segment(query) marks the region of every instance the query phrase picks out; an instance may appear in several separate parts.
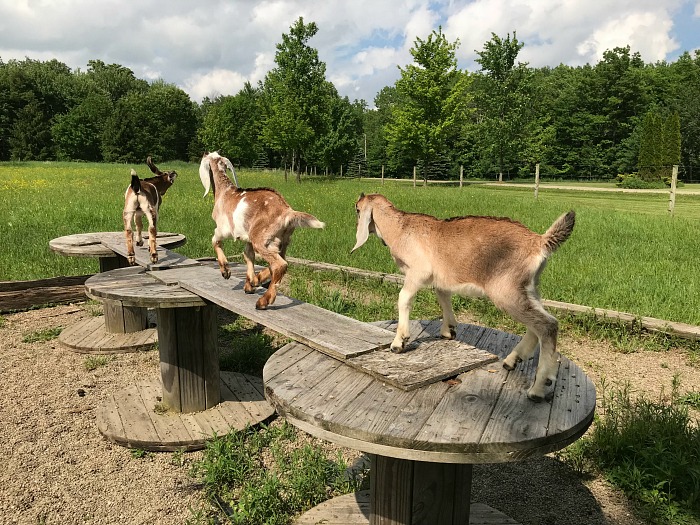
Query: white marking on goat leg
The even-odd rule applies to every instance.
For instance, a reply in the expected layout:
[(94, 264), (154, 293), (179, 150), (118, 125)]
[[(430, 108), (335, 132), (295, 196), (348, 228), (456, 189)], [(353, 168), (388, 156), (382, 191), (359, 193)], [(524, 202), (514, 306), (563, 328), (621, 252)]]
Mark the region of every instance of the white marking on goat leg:
[(398, 322), (396, 335), (391, 345), (391, 351), (397, 353), (402, 353), (410, 336), (410, 312), (414, 297), (417, 292), (417, 288), (408, 281), (405, 281), (404, 285), (399, 294), (398, 305)]
[(452, 293), (442, 290), (436, 290), (437, 299), (442, 311), (443, 315), (440, 334), (442, 338), (449, 339), (454, 339), (456, 336), (456, 327), (457, 323), (452, 306), (451, 297)]
[(527, 360), (533, 356), (539, 340), (537, 335), (535, 332), (528, 328), (525, 334), (522, 338), (512, 350), (503, 362), (503, 367), (509, 370), (513, 370), (520, 361)]

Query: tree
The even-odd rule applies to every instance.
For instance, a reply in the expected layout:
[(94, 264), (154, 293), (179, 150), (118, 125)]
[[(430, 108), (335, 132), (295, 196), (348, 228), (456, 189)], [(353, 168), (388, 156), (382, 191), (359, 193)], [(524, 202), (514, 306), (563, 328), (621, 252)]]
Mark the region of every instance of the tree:
[(448, 149), (448, 141), (457, 131), (466, 117), (468, 76), (458, 71), (455, 52), (460, 42), (449, 43), (440, 29), (430, 34), (426, 40), (417, 38), (411, 51), (415, 63), (401, 69), (401, 77), (396, 83), (396, 88), (400, 101), (393, 109), (390, 122), (385, 127), (389, 155), (408, 154), (414, 161), (422, 164), (424, 179), (431, 164), (445, 155)]
[(258, 135), (261, 111), (259, 102), (260, 92), (247, 83), (237, 95), (220, 97), (210, 104), (198, 133), (199, 139), (208, 151), (220, 151), (235, 163), (250, 167), (257, 161), (260, 152)]
[(316, 139), (325, 133), (329, 124), (330, 102), (335, 89), (325, 78), (326, 65), (318, 57), (318, 51), (308, 45), (308, 41), (317, 33), (318, 29), (315, 23), (305, 24), (301, 16), (290, 29), (290, 34), (283, 34), (281, 43), (277, 44), (275, 59), (276, 66), (267, 74), (262, 87), (262, 97), (263, 117), (261, 136), (264, 143), (271, 148), (280, 152), (284, 158), (291, 161), (292, 171), (296, 170), (298, 161), (302, 160)]
[(527, 125), (531, 117), (530, 72), (523, 63), (516, 63), (517, 56), (524, 44), (518, 40), (515, 31), (512, 40), (509, 33), (504, 40), (492, 32), (492, 39), (485, 43), (482, 51), (477, 51), (478, 57), (475, 61), (481, 65), (481, 75), (476, 83), (476, 102), (479, 133), (483, 136), (483, 153), (486, 157), (494, 159), (499, 172), (499, 181), (502, 180), (506, 166), (516, 164), (521, 154), (521, 148), (527, 142), (523, 139), (527, 131)]
[(83, 101), (66, 113), (55, 117), (51, 132), (55, 146), (57, 160), (69, 160), (102, 161), (101, 147), (104, 127), (112, 111), (112, 104), (109, 98), (102, 93), (92, 92)]

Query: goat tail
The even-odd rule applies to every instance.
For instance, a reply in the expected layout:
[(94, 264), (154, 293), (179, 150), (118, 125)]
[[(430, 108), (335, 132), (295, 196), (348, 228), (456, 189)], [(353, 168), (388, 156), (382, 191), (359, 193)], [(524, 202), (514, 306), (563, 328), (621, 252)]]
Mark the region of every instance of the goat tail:
[(544, 249), (546, 250), (546, 256), (552, 253), (568, 239), (572, 232), (575, 224), (575, 212), (572, 210), (567, 213), (560, 216), (542, 236)]
[(324, 228), (325, 224), (309, 213), (292, 210), (286, 217), (286, 225), (294, 228), (305, 227), (319, 229)]
[(130, 186), (132, 190), (135, 194), (139, 194), (141, 190), (140, 180), (136, 172), (132, 168), (131, 173), (131, 181)]

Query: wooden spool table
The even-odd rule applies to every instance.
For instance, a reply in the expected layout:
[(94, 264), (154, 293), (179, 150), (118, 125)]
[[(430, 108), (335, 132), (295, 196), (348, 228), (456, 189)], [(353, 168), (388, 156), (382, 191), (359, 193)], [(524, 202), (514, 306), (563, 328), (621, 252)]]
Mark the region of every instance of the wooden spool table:
[[(370, 490), (335, 498), (310, 510), (294, 523), (301, 525), (324, 523), (330, 525), (436, 525), (517, 524), (514, 520), (483, 504), (470, 504), (472, 464), (516, 461), (561, 449), (581, 437), (593, 420), (596, 400), (594, 385), (576, 365), (562, 356), (552, 400), (537, 404), (526, 398), (526, 390), (535, 376), (536, 358), (521, 363), (511, 372), (504, 369), (500, 361), (483, 365), (448, 380), (437, 381), (409, 391), (399, 388), (300, 343), (290, 343), (276, 352), (267, 362), (263, 374), (266, 396), (278, 412), (299, 428), (316, 437), (371, 454)], [(501, 361), (521, 338), (511, 334), (472, 325), (458, 325), (457, 339), (497, 355)], [(412, 336), (422, 331), (438, 338), (440, 323), (412, 321)], [(382, 322), (380, 326), (390, 329), (395, 322)]]
[[(152, 348), (157, 339), (156, 330), (148, 327), (147, 309), (127, 306), (118, 301), (104, 299), (104, 316), (82, 320), (63, 330), (59, 336), (59, 341), (68, 348), (76, 352), (85, 353), (107, 354), (139, 351)], [(84, 257), (98, 257), (100, 273), (120, 268), (129, 267), (126, 257), (108, 246), (121, 247), (126, 252), (123, 232), (97, 232), (84, 234), (75, 234), (57, 238), (50, 241), (49, 245), (52, 250), (65, 256)], [(187, 241), (184, 235), (166, 232), (158, 232), (157, 243), (161, 253), (166, 249), (182, 246)], [(148, 261), (148, 234), (144, 238), (144, 247), (135, 247), (141, 256), (136, 260), (145, 265), (144, 260)]]
[(270, 417), (275, 411), (265, 400), (261, 380), (252, 376), (219, 370), (217, 334), (217, 306), (176, 285), (170, 285), (152, 276), (169, 271), (147, 272), (144, 268), (135, 267), (108, 271), (91, 277), (85, 284), (88, 295), (105, 300), (119, 301), (127, 306), (156, 309), (159, 346), (161, 380), (140, 383), (126, 388), (110, 397), (97, 413), (98, 430), (108, 439), (121, 445), (148, 450), (194, 450), (202, 447), (213, 434), (224, 435), (232, 429), (243, 429), (247, 425), (254, 425)]

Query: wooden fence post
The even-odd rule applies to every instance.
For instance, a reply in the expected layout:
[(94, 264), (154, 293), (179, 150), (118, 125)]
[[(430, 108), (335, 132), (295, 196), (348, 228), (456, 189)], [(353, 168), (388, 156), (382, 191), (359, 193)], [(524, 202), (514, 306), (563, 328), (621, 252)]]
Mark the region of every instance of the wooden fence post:
[(460, 165), (459, 185), (460, 188), (464, 187), (463, 186), (463, 165)]
[(677, 165), (673, 165), (670, 194), (668, 212), (673, 216), (675, 204), (675, 197), (677, 181), (678, 174), (678, 170), (679, 166)]
[(540, 164), (538, 163), (536, 164), (535, 179), (535, 194), (534, 192), (535, 199), (538, 199), (538, 195), (540, 179), (540, 175), (539, 170)]
[(381, 184), (384, 185), (384, 165), (382, 165), (381, 170)]
[(414, 166), (413, 171), (413, 186), (415, 189), (416, 185), (416, 166)]

